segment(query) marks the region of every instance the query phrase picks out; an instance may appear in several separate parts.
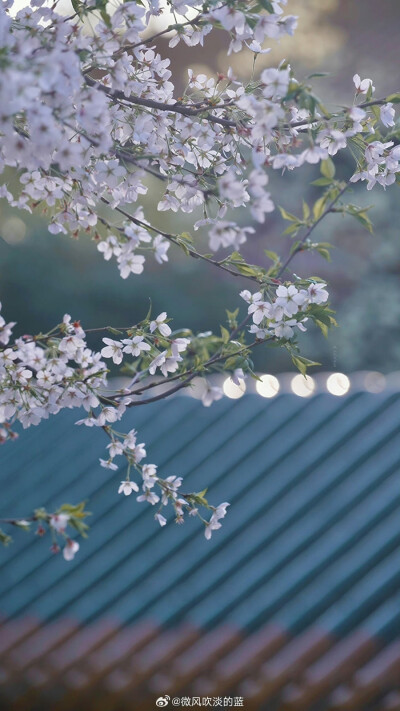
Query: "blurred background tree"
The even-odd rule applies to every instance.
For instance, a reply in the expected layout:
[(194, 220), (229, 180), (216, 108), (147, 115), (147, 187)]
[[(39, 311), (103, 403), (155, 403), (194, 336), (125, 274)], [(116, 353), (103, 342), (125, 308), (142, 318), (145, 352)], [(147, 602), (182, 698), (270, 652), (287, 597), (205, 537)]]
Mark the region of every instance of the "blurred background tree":
[[(150, 259), (144, 274), (121, 281), (116, 266), (106, 262), (84, 235), (78, 240), (47, 233), (45, 218), (12, 211), (2, 200), (0, 206), (0, 298), (7, 304), (6, 318), (18, 321), (19, 333), (39, 332), (57, 323), (66, 311), (88, 328), (109, 324), (124, 327), (138, 320), (147, 312), (151, 296), (155, 312), (165, 307), (171, 316), (180, 316), (176, 326), (189, 326), (196, 330), (218, 329), (227, 305), (232, 310), (241, 304), (237, 293), (247, 284), (186, 257), (171, 246), (169, 265), (160, 266)], [(335, 244), (331, 264), (321, 264), (320, 258), (306, 254), (297, 257), (293, 267), (299, 275), (316, 272), (329, 281), (333, 307), (337, 312), (338, 328), (333, 330), (327, 340), (313, 330), (304, 342), (305, 354), (321, 362), (323, 370), (334, 368), (344, 371), (366, 368), (386, 372), (400, 369), (400, 243), (397, 224), (399, 195), (397, 186), (385, 193), (379, 186), (371, 193), (356, 184), (353, 199), (356, 204), (373, 204), (374, 236), (354, 221), (333, 216), (321, 225), (317, 239)], [(354, 71), (373, 78), (380, 96), (400, 90), (400, 81), (396, 71), (400, 63), (398, 36), (400, 5), (396, 0), (362, 0), (288, 0), (288, 12), (299, 15), (299, 26), (294, 37), (274, 45), (272, 52), (257, 58), (256, 73), (286, 57), (301, 79), (317, 71), (327, 72), (328, 76), (312, 79), (316, 91), (331, 108), (348, 101), (353, 94), (352, 77)], [(223, 34), (213, 33), (203, 47), (186, 48), (182, 42), (173, 50), (168, 50), (165, 38), (158, 39), (158, 48), (164, 56), (170, 56), (173, 74), (185, 87), (188, 65), (196, 72), (212, 73), (227, 71), (227, 58), (222, 46), (227, 40)], [(300, 171), (272, 177), (271, 192), (276, 202), (299, 215), (303, 198), (311, 204), (318, 196), (318, 189), (307, 185), (318, 176), (311, 166)], [(242, 249), (247, 259), (254, 262), (267, 249), (276, 249), (283, 239), (280, 234), (286, 226), (276, 209)], [(149, 220), (172, 232), (190, 230), (192, 222), (166, 213), (151, 212), (151, 205), (157, 203), (162, 188), (155, 180), (149, 180), (149, 193), (144, 202)], [(272, 372), (292, 369), (291, 362), (273, 349), (263, 354), (255, 354), (255, 366), (258, 370)], [(253, 56), (249, 51), (248, 63), (232, 54), (228, 62), (241, 78), (251, 71)], [(339, 177), (349, 177), (352, 168), (344, 157), (338, 167)], [(250, 224), (250, 217), (243, 211), (242, 224)], [(202, 250), (207, 251), (205, 236), (202, 236)]]

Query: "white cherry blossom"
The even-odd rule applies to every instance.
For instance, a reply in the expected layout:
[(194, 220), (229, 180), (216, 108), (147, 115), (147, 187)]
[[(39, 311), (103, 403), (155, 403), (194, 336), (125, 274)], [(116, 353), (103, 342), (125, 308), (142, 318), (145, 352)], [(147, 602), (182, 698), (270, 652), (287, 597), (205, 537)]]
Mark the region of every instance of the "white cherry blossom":
[(138, 492), (139, 488), (137, 484), (133, 481), (129, 480), (125, 480), (123, 481), (122, 481), (119, 487), (118, 492), (119, 494), (123, 493), (126, 497), (132, 494), (132, 492)]
[(53, 514), (50, 518), (50, 526), (58, 533), (63, 533), (67, 527), (70, 517), (68, 514), (60, 513), (58, 514)]
[(144, 340), (143, 336), (136, 336), (131, 339), (122, 339), (122, 345), (124, 343), (123, 352), (137, 357), (142, 355), (142, 351), (151, 351), (151, 346)]
[(390, 127), (395, 125), (395, 111), (391, 102), (389, 102), (381, 106), (380, 111), (380, 118), (384, 126)]
[(211, 386), (208, 382), (204, 391), (202, 395), (202, 402), (205, 407), (209, 407), (213, 402), (218, 400), (223, 397), (223, 390), (219, 387), (215, 386)]
[(70, 561), (73, 560), (80, 547), (79, 543), (76, 540), (68, 539), (63, 550), (63, 556), (66, 561)]
[(113, 362), (118, 365), (122, 362), (123, 356), (123, 344), (119, 341), (113, 339), (107, 338), (103, 338), (103, 343), (107, 344), (101, 349), (101, 355), (105, 358), (112, 358)]
[(164, 337), (168, 337), (171, 333), (171, 329), (166, 322), (167, 316), (167, 312), (161, 312), (150, 324), (150, 332), (152, 333), (157, 329)]
[(372, 92), (375, 91), (372, 80), (368, 78), (361, 80), (360, 76), (356, 73), (353, 77), (353, 81), (355, 86), (358, 93), (363, 93), (365, 94), (369, 91), (370, 87)]

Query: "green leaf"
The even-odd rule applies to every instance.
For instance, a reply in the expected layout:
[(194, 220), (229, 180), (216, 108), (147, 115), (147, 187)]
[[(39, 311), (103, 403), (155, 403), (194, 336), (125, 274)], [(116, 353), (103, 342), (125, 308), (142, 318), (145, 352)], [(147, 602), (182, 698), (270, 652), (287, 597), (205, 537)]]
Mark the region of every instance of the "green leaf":
[(296, 240), (292, 245), (290, 249), (290, 256), (291, 256), (301, 250), (300, 249), (300, 248), (305, 249), (306, 247), (300, 240)]
[(348, 146), (354, 158), (359, 165), (364, 161), (364, 157), (365, 149), (363, 139), (362, 141), (358, 135), (354, 137), (349, 137), (348, 142)]
[(207, 492), (207, 488), (202, 491), (197, 493), (190, 494), (186, 497), (189, 503), (194, 504), (200, 505), (209, 508), (208, 500), (204, 497)]
[(69, 521), (70, 526), (76, 530), (82, 537), (86, 538), (87, 536), (87, 531), (89, 528), (89, 526), (81, 521), (74, 518), (71, 518)]
[(326, 196), (323, 196), (316, 201), (313, 207), (313, 216), (315, 220), (318, 220), (322, 215), (324, 211), (326, 199)]
[(294, 237), (298, 232), (301, 226), (301, 225), (297, 223), (297, 224), (292, 223), (292, 224), (287, 227), (283, 232), (282, 235), (288, 235), (293, 234)]
[(362, 208), (349, 204), (344, 208), (346, 213), (352, 216), (360, 222), (361, 225), (371, 233), (373, 233), (373, 225), (367, 213), (371, 206)]
[(87, 517), (91, 515), (91, 512), (86, 511), (85, 508), (86, 503), (87, 502), (83, 501), (78, 504), (74, 505), (68, 504), (64, 504), (58, 509), (57, 513), (62, 513), (60, 512), (67, 513), (71, 517), (70, 521), (71, 525), (74, 520), (82, 520)]
[(329, 327), (331, 324), (331, 318), (328, 311), (323, 307), (316, 305), (312, 305), (317, 307), (318, 308), (310, 309), (309, 314), (311, 311), (311, 314), (314, 320), (318, 320), (324, 324)]
[(256, 277), (260, 275), (260, 270), (257, 268), (253, 266), (249, 265), (245, 263), (236, 263), (235, 265), (237, 270), (242, 274), (246, 276), (254, 276)]
[(397, 103), (400, 103), (400, 93), (395, 93), (390, 95), (386, 98), (387, 103), (388, 102)]
[(367, 214), (364, 212), (359, 212), (358, 214), (354, 215), (357, 220), (371, 233), (373, 233), (373, 225)]
[(182, 234), (181, 232), (180, 238), (185, 241), (191, 243), (189, 244), (193, 244), (193, 239), (189, 232), (183, 232)]
[(181, 237), (177, 237), (175, 243), (183, 250), (186, 255), (186, 256), (190, 256), (190, 253), (188, 245)]
[(227, 370), (232, 371), (239, 367), (240, 367), (239, 362), (239, 360), (237, 356), (229, 356), (231, 357), (227, 358), (224, 364), (224, 370)]
[(45, 508), (42, 507), (34, 510), (34, 515), (36, 520), (47, 520), (49, 519), (49, 515)]
[(272, 3), (269, 1), (271, 0), (259, 0), (259, 4), (266, 10), (271, 14), (274, 14), (274, 9)]
[(145, 318), (144, 321), (146, 321), (150, 320), (152, 309), (152, 302), (150, 297), (149, 300), (149, 308)]
[(4, 545), (4, 546), (8, 546), (12, 541), (12, 537), (8, 535), (1, 529), (0, 530), (0, 543)]
[(101, 11), (100, 9), (100, 14), (103, 20), (103, 21), (108, 28), (111, 28), (111, 19), (108, 13), (103, 9)]
[(329, 262), (331, 261), (331, 257), (329, 249), (321, 245), (318, 245), (315, 249), (320, 255), (322, 257), (327, 261)]
[(323, 105), (321, 101), (319, 101), (318, 106), (320, 111), (325, 118), (332, 118), (332, 115), (328, 110), (324, 104)]
[(237, 317), (239, 313), (239, 309), (238, 307), (235, 311), (231, 312), (227, 309), (226, 310), (228, 324), (230, 329), (232, 330), (232, 329), (237, 327)]
[(321, 321), (319, 320), (315, 320), (315, 324), (318, 326), (325, 337), (326, 338), (328, 337), (329, 331), (329, 327)]
[(307, 221), (310, 215), (310, 209), (307, 203), (303, 200), (303, 219)]
[(307, 79), (310, 79), (316, 77), (322, 77), (329, 76), (329, 73), (327, 72), (315, 72), (307, 76)]
[(378, 106), (376, 105), (375, 105), (371, 107), (372, 112), (376, 120), (379, 121), (380, 119), (380, 110)]
[(78, 531), (83, 537), (87, 536), (87, 531), (89, 527), (84, 521), (86, 517), (91, 515), (91, 513), (85, 510), (86, 501), (83, 501), (78, 504), (74, 505), (68, 504), (63, 504), (56, 513), (67, 513), (70, 517), (68, 523), (71, 527)]
[(241, 254), (239, 252), (235, 251), (231, 253), (229, 257), (229, 261), (234, 262), (234, 261), (238, 261), (243, 262), (243, 258)]
[(301, 374), (305, 376), (307, 372), (307, 368), (320, 365), (320, 363), (315, 362), (308, 359), (302, 356), (298, 355), (292, 355), (292, 361), (295, 366), (300, 372)]
[(235, 311), (231, 312), (227, 309), (226, 310), (227, 317), (229, 321), (236, 320), (237, 317), (239, 313), (239, 306)]
[(283, 216), (283, 219), (293, 222), (298, 222), (299, 218), (292, 214), (286, 211), (283, 207), (279, 206), (277, 207), (279, 208), (282, 218)]
[(30, 522), (23, 519), (19, 520), (17, 520), (13, 521), (13, 525), (26, 531), (29, 531), (30, 529), (31, 524)]
[(329, 179), (333, 179), (336, 171), (334, 163), (330, 157), (328, 157), (328, 158), (322, 161), (321, 162), (320, 167), (320, 171), (321, 173), (324, 177)]
[(280, 260), (279, 256), (274, 251), (268, 250), (264, 250), (265, 255), (274, 262), (279, 262)]
[(325, 187), (332, 184), (332, 180), (330, 178), (322, 177), (316, 180), (311, 182), (311, 185), (319, 187)]
[(315, 111), (319, 104), (319, 100), (318, 99), (313, 93), (309, 92), (302, 97), (302, 99), (301, 103), (302, 107), (308, 109), (311, 115), (311, 118), (313, 118), (315, 114)]
[(220, 326), (221, 332), (222, 340), (224, 344), (227, 344), (229, 342), (230, 338), (230, 334), (228, 330), (224, 327), (222, 325)]

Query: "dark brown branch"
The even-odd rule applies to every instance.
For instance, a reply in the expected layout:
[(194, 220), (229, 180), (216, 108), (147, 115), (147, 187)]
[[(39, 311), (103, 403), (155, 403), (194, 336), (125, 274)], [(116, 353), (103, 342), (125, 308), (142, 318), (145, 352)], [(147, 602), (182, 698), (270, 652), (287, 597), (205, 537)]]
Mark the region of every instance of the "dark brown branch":
[[(108, 98), (129, 104), (146, 107), (151, 109), (155, 109), (159, 111), (176, 113), (187, 117), (194, 116), (198, 116), (207, 120), (212, 123), (221, 125), (228, 128), (237, 128), (241, 125), (232, 120), (217, 117), (210, 113), (206, 113), (203, 117), (201, 115), (206, 111), (210, 112), (210, 108), (193, 108), (190, 106), (185, 106), (177, 101), (175, 104), (170, 104), (140, 97), (131, 96), (126, 97), (124, 93), (120, 91), (111, 91), (103, 84), (90, 78), (89, 76), (85, 76), (85, 80), (90, 86), (95, 87), (104, 92)], [(220, 108), (225, 108), (224, 105), (220, 107), (216, 106), (211, 110), (216, 110)]]

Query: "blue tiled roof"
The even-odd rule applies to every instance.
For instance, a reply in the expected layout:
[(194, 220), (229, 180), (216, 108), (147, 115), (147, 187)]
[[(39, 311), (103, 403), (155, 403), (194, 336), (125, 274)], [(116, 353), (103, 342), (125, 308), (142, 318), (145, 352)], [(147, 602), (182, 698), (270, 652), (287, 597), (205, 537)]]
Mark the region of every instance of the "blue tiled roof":
[(182, 397), (136, 409), (127, 415), (127, 427), (135, 426), (147, 447), (149, 461), (157, 463), (163, 475), (184, 475), (184, 490), (198, 490), (208, 485), (211, 502), (232, 502), (223, 526), (206, 542), (200, 524), (190, 518), (183, 527), (172, 522), (160, 530), (150, 507), (117, 495), (120, 474), (99, 468), (98, 462), (106, 443), (103, 431), (75, 426), (76, 412), (63, 413), (28, 432), (0, 450), (1, 516), (24, 516), (41, 504), (52, 510), (66, 501), (74, 503), (86, 498), (92, 515), (90, 535), (71, 564), (49, 553), (49, 541), (16, 531), (14, 544), (0, 552), (0, 614), (9, 617), (33, 614), (49, 622), (66, 615), (87, 623), (106, 615), (131, 624), (145, 617), (167, 626), (186, 620), (205, 628), (228, 622), (252, 632), (271, 619), (297, 634), (316, 621), (331, 633), (344, 634), (363, 621), (372, 635), (381, 634), (391, 639), (400, 629), (400, 511), (400, 395), (396, 393), (369, 394), (358, 391), (341, 399), (324, 393), (305, 400), (285, 393), (269, 401), (251, 394), (238, 401), (224, 399), (207, 409), (194, 399)]

